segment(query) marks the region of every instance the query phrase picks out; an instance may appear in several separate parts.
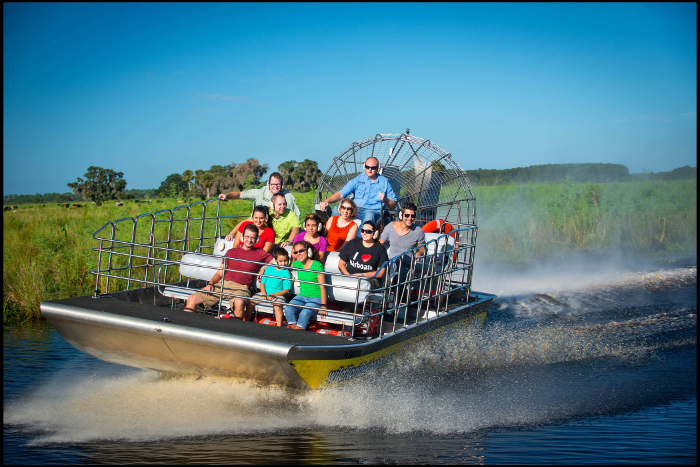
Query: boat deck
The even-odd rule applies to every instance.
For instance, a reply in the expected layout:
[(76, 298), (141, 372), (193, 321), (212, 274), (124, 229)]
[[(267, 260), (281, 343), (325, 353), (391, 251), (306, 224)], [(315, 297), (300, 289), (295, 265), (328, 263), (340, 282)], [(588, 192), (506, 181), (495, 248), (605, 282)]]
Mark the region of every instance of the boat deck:
[(90, 296), (48, 301), (53, 303), (90, 310), (106, 312), (111, 314), (163, 323), (163, 318), (167, 317), (171, 324), (205, 330), (293, 345), (346, 345), (356, 343), (345, 338), (332, 335), (319, 334), (291, 329), (253, 323), (232, 319), (217, 319), (211, 315), (200, 313), (188, 313), (180, 310), (134, 302), (129, 302), (107, 297), (94, 298)]

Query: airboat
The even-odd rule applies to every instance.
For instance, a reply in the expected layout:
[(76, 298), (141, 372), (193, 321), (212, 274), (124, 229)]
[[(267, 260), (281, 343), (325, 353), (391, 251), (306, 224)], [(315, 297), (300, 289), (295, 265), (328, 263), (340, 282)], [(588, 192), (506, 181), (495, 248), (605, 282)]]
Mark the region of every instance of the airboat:
[[(457, 333), (477, 331), (482, 325), (494, 296), (471, 289), (477, 233), (475, 199), (465, 173), (451, 155), (428, 140), (409, 135), (408, 129), (404, 134), (381, 134), (356, 142), (333, 159), (317, 186), (315, 203), (321, 202), (362, 171), (365, 160), (372, 155), (380, 161), (381, 174), (390, 180), (400, 206), (409, 201), (418, 206), (417, 221), (426, 233), (426, 243), (413, 251), (391, 258), (379, 288), (372, 288), (368, 278), (340, 274), (337, 253), (328, 253), (325, 265), (329, 310), (303, 331), (276, 326), (271, 303), (258, 303), (251, 321), (224, 319), (230, 296), (219, 291), (219, 305), (197, 313), (183, 312), (184, 301), (192, 293), (205, 285), (222, 263), (222, 257), (231, 244), (224, 235), (244, 216), (229, 215), (230, 207), (217, 198), (108, 222), (94, 234), (97, 268), (89, 272), (95, 276), (94, 295), (41, 302), (42, 314), (66, 341), (81, 351), (109, 362), (168, 373), (239, 377), (301, 389), (317, 389), (364, 377), (409, 357), (421, 348), (429, 350)], [(397, 210), (382, 213), (386, 223), (397, 217)], [(296, 291), (300, 282), (291, 268)]]

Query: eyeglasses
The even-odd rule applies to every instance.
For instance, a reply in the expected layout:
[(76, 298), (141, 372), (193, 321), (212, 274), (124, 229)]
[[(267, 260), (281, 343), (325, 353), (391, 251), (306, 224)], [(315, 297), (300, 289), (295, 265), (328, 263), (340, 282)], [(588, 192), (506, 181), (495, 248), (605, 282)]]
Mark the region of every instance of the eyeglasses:
[(374, 232), (373, 230), (363, 229), (361, 229), (361, 232), (364, 233), (369, 234), (373, 234)]
[(299, 250), (293, 251), (294, 254), (298, 254), (303, 253), (307, 250), (304, 249)]
[(341, 205), (340, 210), (352, 210), (352, 207), (348, 206), (342, 206)]
[(248, 240), (251, 241), (256, 242), (258, 237), (256, 236), (257, 237), (253, 237), (243, 236), (244, 240)]
[(416, 214), (412, 214), (404, 213), (402, 216), (405, 218), (416, 218)]
[(278, 184), (270, 184), (271, 187), (280, 187), (283, 185), (280, 183)]
[(365, 165), (365, 169), (370, 170), (377, 170), (378, 168), (378, 166), (371, 166)]

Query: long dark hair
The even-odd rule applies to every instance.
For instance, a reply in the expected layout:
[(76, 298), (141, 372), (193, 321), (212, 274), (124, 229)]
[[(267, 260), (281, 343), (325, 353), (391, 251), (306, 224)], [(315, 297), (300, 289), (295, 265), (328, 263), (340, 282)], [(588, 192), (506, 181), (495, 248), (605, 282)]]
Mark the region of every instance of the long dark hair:
[(294, 251), (295, 250), (297, 245), (303, 245), (307, 250), (307, 256), (308, 254), (308, 249), (310, 249), (312, 253), (312, 254), (308, 256), (313, 260), (316, 261), (321, 262), (320, 258), (319, 253), (315, 247), (310, 243), (301, 239), (293, 244), (292, 250)]
[(273, 228), (272, 219), (270, 215), (267, 207), (260, 205), (256, 205), (258, 206), (255, 206), (251, 214), (251, 220), (254, 213), (258, 212), (262, 213), (265, 217), (266, 221), (265, 220), (265, 225), (270, 228)]

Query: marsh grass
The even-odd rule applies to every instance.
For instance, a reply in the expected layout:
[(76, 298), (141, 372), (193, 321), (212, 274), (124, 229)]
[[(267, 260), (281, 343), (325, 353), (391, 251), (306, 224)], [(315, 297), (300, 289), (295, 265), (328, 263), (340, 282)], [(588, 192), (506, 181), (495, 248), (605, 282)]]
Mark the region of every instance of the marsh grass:
[[(3, 324), (10, 319), (26, 320), (40, 317), (39, 303), (43, 301), (94, 294), (96, 278), (88, 272), (98, 268), (98, 254), (92, 250), (100, 244), (92, 237), (95, 232), (110, 221), (126, 219), (119, 223), (115, 238), (124, 241), (131, 241), (133, 221), (138, 223), (135, 242), (149, 244), (151, 217), (142, 215), (183, 205), (175, 199), (165, 199), (144, 203), (126, 202), (118, 208), (114, 202), (98, 207), (93, 204), (84, 204), (82, 208), (68, 209), (56, 204), (22, 205), (14, 212), (3, 212)], [(172, 231), (170, 248), (184, 248), (191, 251), (195, 248), (192, 239), (199, 236), (203, 221), (191, 221), (186, 229), (184, 220)], [(219, 229), (226, 234), (240, 220), (239, 216), (249, 216), (253, 204), (245, 199), (221, 203), (221, 216), (232, 216), (223, 222)], [(135, 247), (133, 252), (145, 258), (134, 259), (134, 265), (147, 265), (148, 257), (180, 259), (162, 250), (149, 251), (147, 247)], [(314, 193), (295, 194), (302, 216), (312, 211)], [(129, 260), (125, 253), (131, 253), (130, 247), (114, 248), (118, 254), (112, 255), (113, 267), (126, 266)], [(154, 236), (158, 239), (168, 238), (166, 222), (155, 223)], [(126, 288), (127, 280), (113, 279), (109, 290)], [(165, 273), (168, 280), (175, 280), (178, 276), (177, 268), (169, 267)], [(155, 273), (153, 266), (138, 270), (142, 278), (147, 274), (153, 278)], [(205, 235), (215, 236), (214, 225), (205, 223)], [(184, 219), (187, 215), (185, 209), (175, 209), (175, 218)], [(169, 219), (165, 213), (158, 213), (155, 218), (159, 220)], [(97, 288), (106, 290), (106, 281), (103, 277)], [(107, 258), (103, 255), (101, 267), (106, 267)], [(106, 230), (104, 236), (111, 237)]]
[[(477, 218), (479, 225), (478, 255), (511, 264), (523, 264), (531, 260), (572, 252), (597, 253), (620, 249), (637, 254), (673, 254), (695, 251), (697, 240), (697, 215), (696, 184), (695, 180), (612, 183), (608, 184), (533, 184), (473, 188), (477, 199)], [(99, 245), (92, 235), (108, 222), (123, 219), (115, 238), (130, 242), (133, 222), (138, 221), (136, 242), (148, 244), (151, 219), (143, 215), (183, 204), (171, 199), (142, 203), (128, 201), (120, 208), (111, 203), (98, 207), (90, 204), (78, 209), (68, 209), (55, 205), (25, 205), (3, 214), (3, 323), (16, 318), (22, 320), (40, 317), (39, 306), (41, 301), (94, 294), (96, 283), (89, 270), (98, 268), (98, 256), (92, 249)], [(171, 247), (192, 251), (195, 244), (187, 241), (199, 236), (202, 221), (191, 221), (187, 229), (181, 221), (171, 234)], [(146, 247), (135, 247), (134, 252), (145, 258), (134, 259), (134, 264), (146, 266), (136, 274), (152, 277), (157, 273), (146, 258), (179, 260), (178, 255), (162, 251), (151, 251)], [(220, 215), (225, 216), (248, 216), (252, 207), (251, 201), (222, 202)], [(295, 194), (302, 217), (313, 211), (314, 192)], [(166, 222), (155, 223), (154, 234), (157, 239), (167, 238)], [(178, 279), (177, 267), (168, 267), (161, 277), (168, 281)], [(110, 291), (127, 288), (127, 279), (111, 279)], [(240, 219), (232, 217), (223, 222), (219, 230), (226, 234)], [(128, 256), (112, 255), (114, 266), (127, 266)], [(215, 225), (204, 223), (205, 236), (214, 236)], [(175, 218), (186, 218), (185, 209), (175, 209)], [(117, 252), (130, 253), (130, 247), (120, 247)], [(165, 219), (165, 213), (158, 213), (155, 220)], [(97, 287), (102, 291), (106, 290), (104, 280)]]
[(477, 204), (477, 219), (479, 227), (479, 254), (501, 261), (522, 264), (530, 260), (571, 253), (598, 254), (615, 250), (637, 255), (664, 255), (692, 253), (696, 251), (697, 235), (697, 199), (696, 180), (686, 181), (660, 181), (599, 184), (577, 184), (567, 181), (560, 184), (533, 184), (474, 188)]

